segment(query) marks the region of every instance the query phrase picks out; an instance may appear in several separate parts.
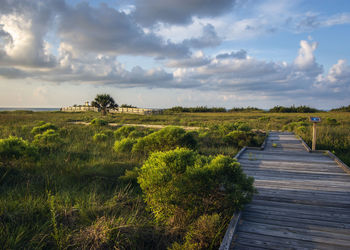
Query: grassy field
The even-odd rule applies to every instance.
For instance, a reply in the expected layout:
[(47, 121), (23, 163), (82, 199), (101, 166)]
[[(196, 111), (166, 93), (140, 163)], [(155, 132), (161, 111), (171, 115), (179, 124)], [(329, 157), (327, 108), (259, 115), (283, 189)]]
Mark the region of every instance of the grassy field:
[[(98, 113), (27, 112), (0, 112), (0, 139), (16, 136), (38, 146), (39, 154), (36, 159), (22, 158), (0, 161), (0, 245), (5, 249), (40, 248), (73, 249), (165, 249), (169, 247), (179, 249), (192, 240), (202, 242), (202, 245), (191, 246), (195, 249), (216, 249), (222, 238), (230, 215), (223, 212), (210, 216), (204, 215), (194, 222), (180, 225), (164, 224), (157, 222), (144, 200), (143, 194), (137, 181), (137, 171), (147, 159), (147, 154), (128, 151), (128, 143), (114, 151), (116, 141), (129, 138), (134, 144), (139, 139), (156, 132), (152, 129), (136, 128), (124, 135), (115, 127), (94, 125), (88, 126), (70, 124), (71, 120), (89, 122), (95, 118), (101, 118)], [(126, 114), (114, 114), (102, 118), (107, 121), (122, 124), (154, 124), (196, 126), (203, 128), (199, 131), (185, 134), (196, 140), (196, 151), (205, 156), (221, 154), (233, 157), (242, 146), (259, 146), (265, 138), (263, 134), (255, 130), (286, 130), (293, 131), (300, 135), (310, 144), (311, 125), (308, 121), (309, 114), (275, 114), (258, 112), (256, 113), (188, 113), (146, 116)], [(346, 163), (350, 165), (350, 113), (320, 113), (311, 115), (321, 117), (323, 121), (318, 127), (318, 149), (330, 149)], [(32, 129), (51, 122), (53, 131), (37, 133)], [(166, 145), (159, 146), (169, 149)]]

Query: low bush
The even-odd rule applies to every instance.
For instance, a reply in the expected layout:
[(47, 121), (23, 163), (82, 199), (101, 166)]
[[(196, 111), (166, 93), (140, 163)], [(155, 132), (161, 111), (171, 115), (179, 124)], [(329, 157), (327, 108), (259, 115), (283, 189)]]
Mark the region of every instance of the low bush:
[(59, 133), (52, 129), (47, 130), (41, 134), (37, 134), (34, 138), (33, 143), (39, 147), (43, 149), (48, 149), (52, 150), (57, 149), (63, 144), (63, 140), (60, 137)]
[(301, 127), (305, 127), (305, 131), (306, 129), (309, 125), (307, 122), (303, 121), (298, 121), (300, 122), (291, 122), (287, 124), (282, 127), (282, 130), (293, 132), (294, 130), (296, 133), (297, 129), (297, 128)]
[(41, 133), (42, 133), (48, 130), (56, 130), (58, 129), (54, 124), (50, 123), (44, 123), (44, 125), (42, 121), (40, 121), (38, 126), (34, 127), (31, 132), (31, 133), (35, 135)]
[(187, 132), (183, 129), (178, 127), (167, 127), (137, 140), (137, 143), (133, 147), (132, 152), (143, 155), (147, 155), (151, 152), (156, 151), (164, 151), (174, 149), (177, 147), (185, 147), (191, 149), (195, 149), (197, 145), (197, 142), (193, 133), (194, 132)]
[(114, 135), (117, 140), (124, 139), (122, 138), (127, 138), (131, 132), (135, 131), (136, 128), (132, 126), (123, 126), (121, 127), (114, 132)]
[(109, 138), (108, 137), (104, 132), (99, 132), (101, 133), (95, 133), (93, 137), (93, 140), (96, 142), (100, 142), (105, 141)]
[(108, 125), (108, 122), (102, 119), (97, 118), (93, 118), (95, 119), (91, 120), (90, 125), (100, 126), (104, 126)]
[(193, 150), (181, 148), (165, 152), (156, 152), (151, 155), (140, 169), (138, 180), (141, 188), (145, 195), (145, 200), (152, 211), (157, 221), (166, 223), (167, 224), (182, 225), (190, 223), (194, 221), (203, 214), (220, 213), (231, 216), (233, 212), (242, 208), (244, 204), (250, 201), (255, 191), (253, 184), (254, 179), (245, 175), (240, 166), (233, 158), (219, 155), (214, 158), (200, 155)]
[(242, 131), (246, 131), (246, 132), (251, 130), (251, 129), (247, 123), (241, 123), (237, 126), (237, 130)]
[(250, 132), (240, 131), (232, 131), (224, 137), (224, 140), (227, 145), (229, 145), (237, 147), (242, 147), (250, 145), (254, 145), (256, 144), (254, 140), (254, 134)]
[(336, 126), (334, 125), (339, 125), (340, 123), (334, 118), (327, 118), (326, 120), (326, 124)]
[(131, 152), (133, 147), (136, 142), (136, 140), (131, 138), (125, 138), (119, 141), (115, 141), (114, 148), (113, 148), (115, 152), (120, 153), (126, 153)]
[(307, 133), (307, 128), (304, 126), (300, 126), (296, 128), (296, 132), (299, 134), (302, 134)]
[(35, 158), (38, 156), (37, 152), (37, 148), (29, 142), (21, 138), (10, 136), (9, 138), (5, 139), (0, 139), (0, 160), (3, 162), (8, 162), (14, 159), (18, 159), (22, 157), (26, 157)]

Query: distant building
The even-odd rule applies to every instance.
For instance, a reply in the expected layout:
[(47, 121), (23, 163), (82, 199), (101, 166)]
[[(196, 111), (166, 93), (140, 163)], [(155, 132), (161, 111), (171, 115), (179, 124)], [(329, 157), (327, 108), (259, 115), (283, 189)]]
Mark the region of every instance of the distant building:
[(99, 109), (90, 105), (88, 101), (87, 102), (86, 100), (85, 105), (77, 105), (67, 107), (63, 107), (59, 110), (61, 111), (66, 112), (78, 112), (93, 111), (98, 112), (99, 110)]
[(122, 113), (139, 114), (144, 115), (157, 114), (161, 114), (162, 112), (162, 110), (158, 109), (140, 108), (130, 108), (121, 107), (117, 108), (109, 110), (110, 113)]
[[(142, 115), (161, 114), (163, 110), (159, 109), (139, 108), (134, 108), (118, 107), (120, 108), (109, 109), (109, 113), (121, 113), (138, 114)], [(66, 112), (79, 112), (92, 111), (99, 112), (99, 109), (90, 105), (89, 105), (89, 101), (85, 102), (85, 105), (76, 105), (67, 107), (63, 107), (59, 110), (61, 111)]]

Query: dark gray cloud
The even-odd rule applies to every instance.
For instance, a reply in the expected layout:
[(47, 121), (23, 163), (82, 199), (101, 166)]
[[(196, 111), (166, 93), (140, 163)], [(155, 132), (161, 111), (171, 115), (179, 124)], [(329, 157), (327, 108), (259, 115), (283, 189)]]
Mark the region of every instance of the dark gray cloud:
[(146, 26), (150, 26), (158, 22), (161, 22), (171, 24), (189, 24), (194, 16), (201, 17), (214, 17), (222, 14), (231, 10), (234, 5), (235, 0), (219, 0), (221, 1), (213, 0), (175, 0), (135, 0), (135, 9), (134, 16), (137, 21), (142, 24)]
[(83, 50), (91, 52), (97, 52), (116, 54), (141, 55), (155, 56), (178, 57), (184, 56), (189, 54), (188, 48), (182, 44), (175, 44), (168, 41), (164, 41), (159, 37), (152, 33), (145, 33), (127, 14), (118, 11), (103, 4), (97, 7), (93, 7), (85, 3), (81, 3), (64, 12), (61, 16), (59, 34), (62, 40), (74, 46), (78, 50)]
[(0, 77), (8, 79), (22, 79), (27, 77), (31, 75), (30, 74), (24, 71), (14, 68), (4, 67), (0, 67)]
[(226, 59), (231, 58), (242, 59), (246, 59), (247, 57), (247, 52), (244, 50), (242, 49), (236, 52), (232, 51), (231, 53), (227, 53), (219, 54), (215, 57), (218, 59)]
[(202, 35), (201, 36), (197, 38), (187, 39), (183, 41), (183, 44), (190, 47), (195, 48), (215, 47), (219, 45), (220, 45), (221, 41), (222, 41), (218, 36), (213, 25), (209, 24), (208, 24), (203, 27)]

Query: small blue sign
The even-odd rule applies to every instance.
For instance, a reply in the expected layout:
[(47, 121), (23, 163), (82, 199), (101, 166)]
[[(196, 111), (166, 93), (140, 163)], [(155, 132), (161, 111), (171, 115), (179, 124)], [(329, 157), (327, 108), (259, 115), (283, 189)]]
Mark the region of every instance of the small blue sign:
[(321, 122), (321, 118), (319, 117), (310, 117), (310, 121), (313, 122)]

